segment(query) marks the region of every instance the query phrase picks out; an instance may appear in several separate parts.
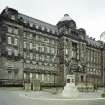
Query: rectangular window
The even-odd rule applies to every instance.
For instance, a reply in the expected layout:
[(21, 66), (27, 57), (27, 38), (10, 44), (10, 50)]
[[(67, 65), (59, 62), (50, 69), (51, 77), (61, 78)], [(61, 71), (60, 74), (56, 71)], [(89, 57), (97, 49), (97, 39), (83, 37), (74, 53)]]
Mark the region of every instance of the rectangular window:
[(44, 81), (44, 74), (42, 74), (42, 81)]
[(33, 57), (33, 54), (31, 52), (30, 54), (30, 58), (32, 61)]
[(14, 28), (13, 33), (17, 35), (18, 33), (18, 29)]
[(24, 42), (24, 48), (26, 48), (26, 42)]
[(39, 54), (36, 54), (36, 61), (39, 61)]
[(25, 51), (24, 54), (24, 58), (28, 57), (27, 56)]
[(27, 36), (26, 32), (24, 32), (23, 35), (24, 38), (28, 37)]
[(30, 32), (29, 37), (31, 40), (32, 38), (32, 34)]
[(54, 54), (54, 48), (51, 48), (51, 53)]
[(50, 53), (50, 49), (51, 48), (47, 47), (47, 53)]
[(30, 49), (34, 48), (33, 47), (31, 42), (30, 45)]
[(40, 79), (38, 78), (39, 76), (37, 73), (36, 75), (36, 79)]
[(11, 37), (8, 37), (8, 44), (12, 44), (12, 42)]
[(15, 15), (11, 15), (11, 19), (14, 20), (15, 20)]
[(50, 40), (52, 42), (50, 43), (54, 45), (54, 40)]
[(17, 56), (18, 56), (18, 50), (15, 49), (14, 51), (14, 55)]
[(12, 49), (8, 49), (8, 55), (12, 55)]
[(14, 45), (17, 45), (18, 43), (18, 41), (15, 37), (14, 41)]
[(68, 55), (68, 49), (65, 49), (65, 54)]
[(12, 27), (8, 27), (8, 33), (12, 33), (13, 28)]
[(8, 71), (8, 79), (13, 79), (12, 72), (13, 71)]
[(41, 59), (42, 57), (42, 61), (44, 61), (44, 55), (42, 55)]
[(36, 51), (38, 51), (39, 47), (38, 43), (37, 45), (36, 43)]
[(42, 50), (43, 53), (44, 51), (44, 46), (41, 46)]

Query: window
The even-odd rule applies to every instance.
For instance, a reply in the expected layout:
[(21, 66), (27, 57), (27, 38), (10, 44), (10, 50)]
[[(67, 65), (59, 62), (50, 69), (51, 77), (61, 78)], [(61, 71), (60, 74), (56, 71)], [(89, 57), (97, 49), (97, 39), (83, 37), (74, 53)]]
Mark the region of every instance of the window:
[(31, 40), (32, 38), (32, 34), (30, 32), (29, 37)]
[(55, 32), (56, 31), (52, 30), (52, 33), (55, 34)]
[(24, 79), (26, 79), (26, 73), (24, 73)]
[(24, 54), (24, 58), (28, 57), (27, 56), (25, 51)]
[(54, 40), (50, 40), (52, 45), (53, 43), (54, 45)]
[(38, 42), (39, 38), (36, 34), (36, 39)]
[(36, 29), (38, 29), (40, 27), (36, 25)]
[(42, 27), (43, 32), (45, 28), (42, 26)]
[(47, 56), (46, 57), (46, 61), (49, 61), (49, 58), (51, 57)]
[(42, 57), (42, 61), (44, 61), (44, 55), (42, 55), (41, 59)]
[(31, 42), (30, 45), (30, 49), (34, 48), (33, 47)]
[(14, 20), (15, 20), (15, 16), (13, 15), (11, 15), (11, 19)]
[(47, 28), (47, 32), (50, 32), (50, 30), (51, 29)]
[(27, 35), (25, 31), (23, 34), (23, 35), (25, 39)]
[(11, 33), (12, 33), (12, 27), (8, 27), (8, 32)]
[(30, 58), (32, 61), (33, 57), (33, 54), (31, 52), (30, 54)]
[(37, 75), (39, 74), (36, 74), (36, 78), (37, 80), (39, 76)]
[(49, 43), (49, 39), (48, 38), (44, 38), (44, 42)]
[(18, 29), (14, 28), (13, 33), (17, 35), (18, 33)]
[(85, 81), (84, 80), (84, 76), (81, 76), (81, 82)]
[(42, 46), (42, 52), (44, 52), (44, 46)]
[(50, 81), (50, 74), (47, 74), (47, 80)]
[(33, 23), (28, 24), (31, 26), (29, 27), (33, 27)]
[(65, 54), (68, 55), (68, 49), (65, 49)]
[(8, 37), (8, 44), (12, 44), (12, 42), (11, 37)]
[(36, 54), (36, 61), (40, 60), (39, 59), (39, 54)]
[(8, 79), (13, 79), (12, 72), (13, 71), (8, 71)]
[(24, 42), (24, 48), (26, 48), (26, 42)]
[(51, 53), (54, 54), (54, 48), (51, 48)]
[(44, 81), (44, 74), (42, 74), (42, 81)]
[(14, 45), (17, 45), (18, 41), (15, 37), (14, 41)]
[(50, 49), (51, 48), (47, 47), (47, 53), (50, 53)]
[(30, 73), (30, 79), (32, 79), (32, 73)]
[(36, 43), (36, 51), (38, 51), (39, 47), (38, 43), (37, 45)]
[(17, 56), (18, 56), (18, 50), (15, 49), (14, 51), (14, 55)]
[(12, 55), (12, 49), (8, 49), (8, 55)]
[(14, 71), (14, 78), (17, 79), (18, 79), (18, 71)]

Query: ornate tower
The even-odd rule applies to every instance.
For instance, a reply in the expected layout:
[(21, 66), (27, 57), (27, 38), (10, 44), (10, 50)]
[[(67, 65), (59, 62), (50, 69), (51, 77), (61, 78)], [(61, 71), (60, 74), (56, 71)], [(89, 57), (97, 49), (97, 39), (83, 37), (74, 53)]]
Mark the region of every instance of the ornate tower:
[(70, 33), (72, 29), (76, 29), (76, 24), (74, 20), (67, 14), (64, 15), (64, 16), (57, 24), (58, 29), (60, 33), (66, 34), (70, 34)]
[(70, 67), (72, 52), (72, 43), (71, 38), (69, 38), (76, 29), (76, 24), (74, 20), (67, 14), (64, 15), (64, 16), (57, 24), (58, 29), (59, 33), (59, 41), (60, 45), (59, 43), (60, 61), (59, 76), (60, 84), (61, 82), (65, 83), (66, 81), (66, 75), (69, 74), (70, 74), (71, 70), (70, 72)]

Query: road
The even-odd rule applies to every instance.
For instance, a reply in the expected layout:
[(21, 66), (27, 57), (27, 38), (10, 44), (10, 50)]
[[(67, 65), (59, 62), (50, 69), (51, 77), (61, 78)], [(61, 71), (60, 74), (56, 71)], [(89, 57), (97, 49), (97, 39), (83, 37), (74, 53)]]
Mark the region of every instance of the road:
[(105, 100), (101, 99), (97, 100), (74, 100), (76, 101), (72, 100), (40, 100), (32, 98), (24, 97), (23, 97), (19, 94), (23, 94), (23, 91), (21, 90), (13, 90), (5, 89), (1, 88), (3, 89), (0, 88), (0, 105), (105, 105)]

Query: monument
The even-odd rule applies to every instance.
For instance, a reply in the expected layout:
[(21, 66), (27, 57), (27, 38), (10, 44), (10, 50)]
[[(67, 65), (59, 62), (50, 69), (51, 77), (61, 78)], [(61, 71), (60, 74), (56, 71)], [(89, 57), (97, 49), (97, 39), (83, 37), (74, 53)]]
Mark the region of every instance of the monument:
[(62, 93), (62, 96), (69, 98), (75, 98), (79, 96), (79, 92), (75, 84), (75, 75), (67, 75), (66, 80), (66, 86), (65, 84), (64, 89)]

